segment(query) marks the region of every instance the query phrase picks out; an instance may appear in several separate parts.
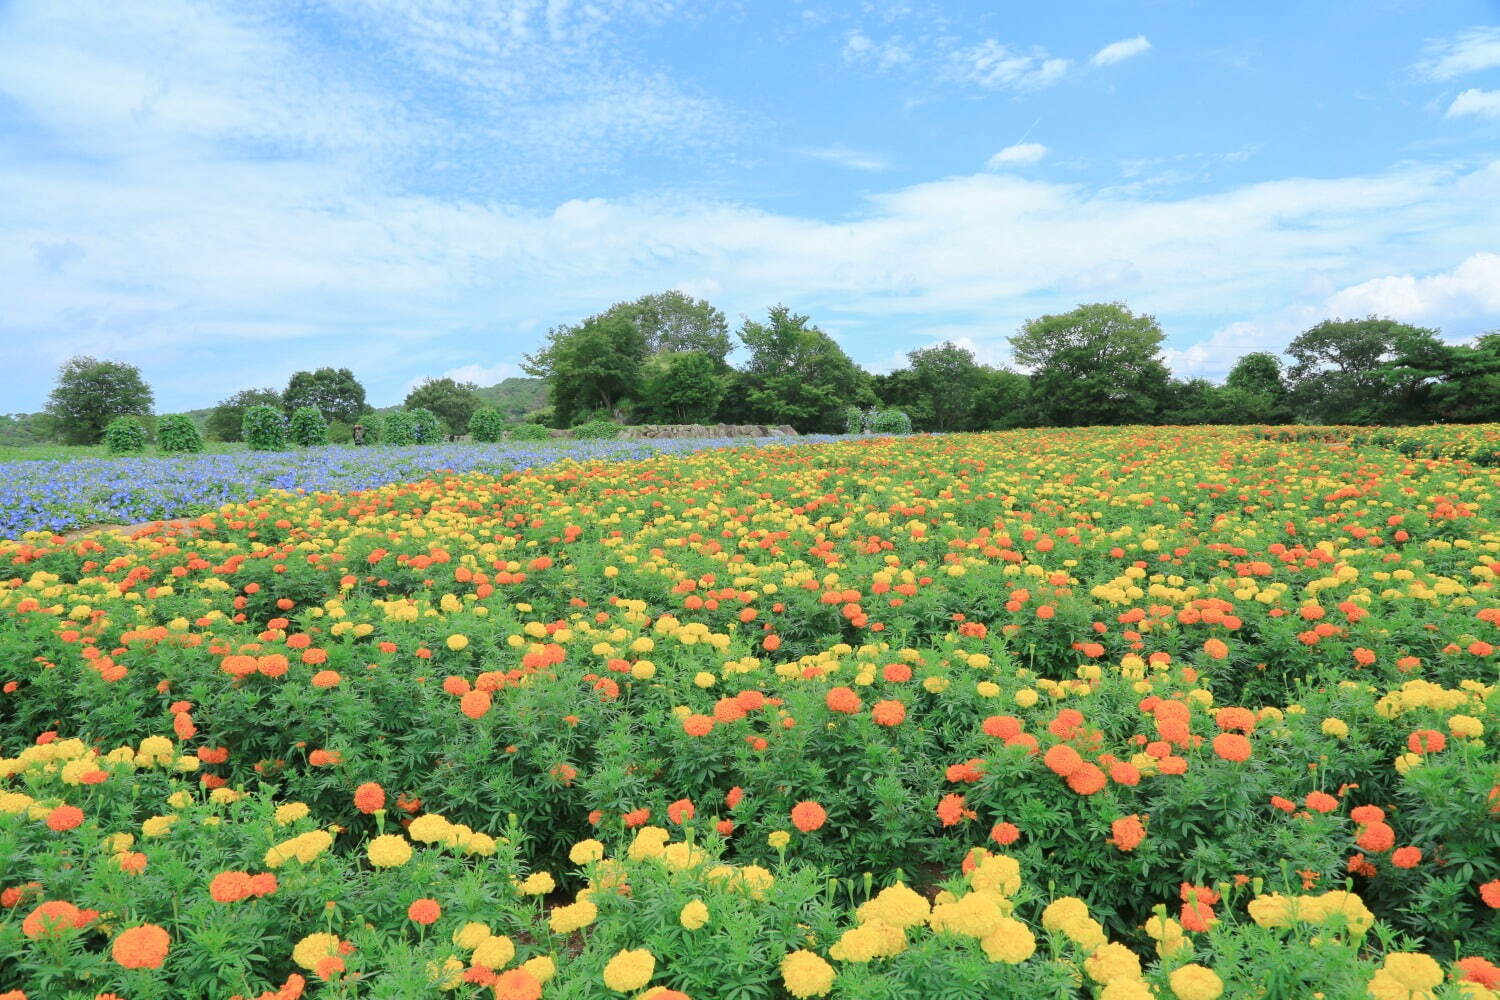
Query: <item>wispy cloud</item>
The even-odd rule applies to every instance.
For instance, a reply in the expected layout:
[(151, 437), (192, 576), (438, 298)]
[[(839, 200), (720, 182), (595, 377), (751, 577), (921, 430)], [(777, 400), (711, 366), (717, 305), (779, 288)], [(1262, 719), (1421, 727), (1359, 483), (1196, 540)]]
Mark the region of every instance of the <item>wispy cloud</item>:
[(885, 70), (911, 62), (913, 57), (911, 48), (897, 37), (879, 43), (858, 29), (847, 32), (842, 52), (843, 59), (850, 64), (868, 65)]
[(1106, 66), (1124, 61), (1144, 53), (1153, 47), (1144, 35), (1137, 35), (1132, 38), (1120, 40), (1109, 44), (1100, 49), (1090, 60), (1090, 64), (1096, 67)]
[(824, 147), (806, 148), (795, 150), (800, 155), (826, 162), (850, 169), (868, 172), (882, 172), (890, 169), (891, 165), (889, 160), (884, 154), (854, 149), (842, 145), (837, 144)]
[(1469, 89), (1460, 93), (1448, 107), (1445, 117), (1475, 116), (1493, 118), (1500, 118), (1500, 91), (1486, 91), (1478, 89)]
[(1417, 71), (1431, 80), (1448, 80), (1464, 74), (1500, 67), (1500, 26), (1482, 26), (1469, 29), (1452, 38), (1436, 40), (1426, 46), (1424, 58), (1417, 66)]
[(1047, 155), (1049, 149), (1045, 145), (1033, 142), (1024, 142), (1011, 145), (992, 155), (987, 162), (988, 169), (995, 170), (1011, 166), (1027, 165), (1039, 162)]
[(1065, 76), (1070, 66), (1069, 60), (1051, 56), (1044, 48), (1035, 48), (1029, 52), (1023, 52), (992, 39), (988, 39), (978, 44), (960, 49), (950, 54), (949, 73), (955, 79), (976, 84), (989, 89), (1037, 90), (1053, 85)]

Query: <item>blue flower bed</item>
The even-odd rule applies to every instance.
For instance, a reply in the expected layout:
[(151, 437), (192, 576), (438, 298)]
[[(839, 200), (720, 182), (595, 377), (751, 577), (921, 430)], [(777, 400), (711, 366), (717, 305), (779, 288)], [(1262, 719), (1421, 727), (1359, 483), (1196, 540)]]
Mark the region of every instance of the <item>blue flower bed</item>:
[(284, 452), (245, 452), (109, 459), (37, 460), (0, 463), (0, 538), (14, 538), (25, 532), (41, 530), (60, 532), (96, 524), (126, 524), (196, 515), (275, 490), (360, 491), (395, 482), (420, 480), (440, 471), (497, 473), (542, 465), (566, 458), (581, 460), (629, 460), (729, 446), (759, 446), (817, 442), (830, 437), (801, 438), (610, 440), (555, 443), (523, 442), (386, 447), (334, 446)]

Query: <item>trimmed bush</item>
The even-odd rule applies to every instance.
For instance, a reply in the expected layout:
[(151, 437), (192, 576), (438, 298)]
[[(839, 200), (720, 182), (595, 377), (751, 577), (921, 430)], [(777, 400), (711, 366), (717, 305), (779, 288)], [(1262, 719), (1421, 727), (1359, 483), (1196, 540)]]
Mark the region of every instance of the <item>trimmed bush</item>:
[[(336, 420), (329, 423), (328, 428), (328, 443), (337, 445), (348, 444), (352, 442), (352, 430), (351, 426), (341, 421)], [(369, 436), (367, 428), (366, 441), (369, 442)]]
[(535, 423), (524, 423), (513, 425), (507, 429), (505, 436), (510, 440), (523, 441), (539, 441), (548, 440), (552, 437), (549, 428)]
[(576, 439), (585, 440), (599, 440), (612, 439), (617, 437), (621, 429), (620, 425), (610, 421), (600, 420), (594, 420), (573, 428), (571, 432)]
[(414, 443), (427, 444), (439, 441), (444, 433), (444, 425), (441, 419), (430, 409), (418, 407), (406, 411), (412, 420), (412, 434)]
[(328, 427), (320, 410), (310, 406), (296, 408), (292, 415), (289, 427), (289, 438), (295, 444), (302, 447), (308, 447), (328, 444)]
[(131, 417), (118, 417), (108, 424), (104, 433), (104, 442), (109, 454), (122, 454), (143, 452), (148, 442), (145, 430), (137, 420)]
[(903, 435), (912, 433), (912, 423), (908, 414), (901, 410), (895, 409), (881, 410), (875, 417), (872, 423), (871, 428), (874, 433), (890, 435)]
[(416, 443), (415, 422), (410, 411), (398, 410), (385, 415), (382, 423), (380, 439), (381, 443), (397, 446), (406, 446)]
[(470, 419), (468, 426), (468, 431), (474, 441), (483, 442), (498, 442), (505, 430), (504, 418), (498, 410), (493, 408), (482, 408), (474, 412)]
[(242, 423), (242, 438), (252, 450), (267, 451), (285, 450), (288, 442), (288, 429), (285, 415), (277, 408), (265, 405), (257, 405), (246, 409)]
[(863, 411), (854, 406), (849, 406), (844, 409), (845, 433), (851, 435), (863, 433), (865, 419)]
[(203, 437), (195, 423), (186, 415), (177, 414), (163, 416), (158, 423), (157, 436), (157, 445), (162, 452), (175, 453), (195, 453), (203, 451), (204, 447)]

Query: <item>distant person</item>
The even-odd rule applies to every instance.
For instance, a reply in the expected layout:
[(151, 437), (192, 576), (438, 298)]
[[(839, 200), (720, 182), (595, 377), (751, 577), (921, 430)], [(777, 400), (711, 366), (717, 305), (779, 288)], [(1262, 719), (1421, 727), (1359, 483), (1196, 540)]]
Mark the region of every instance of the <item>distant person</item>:
[(352, 429), (352, 433), (353, 443), (357, 446), (362, 446), (365, 442), (365, 429), (363, 425), (356, 423)]

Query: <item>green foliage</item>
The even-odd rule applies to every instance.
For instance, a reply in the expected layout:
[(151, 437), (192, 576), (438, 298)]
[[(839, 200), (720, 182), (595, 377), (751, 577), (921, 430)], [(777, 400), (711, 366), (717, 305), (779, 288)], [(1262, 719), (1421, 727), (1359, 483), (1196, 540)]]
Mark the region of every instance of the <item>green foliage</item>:
[(829, 336), (808, 323), (808, 319), (779, 304), (770, 310), (767, 324), (746, 319), (739, 336), (751, 355), (744, 371), (747, 407), (754, 421), (771, 424), (790, 424), (801, 432), (836, 432), (844, 427), (844, 413), (846, 406), (872, 403), (874, 399), (864, 374)]
[(530, 415), (546, 407), (548, 396), (548, 385), (544, 379), (521, 377), (511, 377), (503, 380), (495, 385), (479, 388), (476, 392), (482, 404), (491, 406), (500, 411), (508, 423), (530, 418)]
[(296, 409), (291, 417), (289, 425), (289, 439), (295, 445), (305, 447), (324, 445), (329, 444), (329, 434), (328, 427), (320, 411), (316, 407), (304, 406)]
[(405, 446), (417, 443), (415, 419), (410, 412), (398, 410), (384, 415), (381, 424), (379, 443), (397, 446)]
[(204, 450), (204, 440), (196, 425), (187, 415), (166, 415), (159, 420), (157, 430), (157, 445), (161, 451), (175, 453), (196, 453)]
[[(351, 444), (353, 436), (351, 426), (339, 421), (334, 421), (328, 425), (328, 443), (337, 445)], [(369, 438), (367, 433), (366, 440), (368, 444)]]
[(598, 408), (611, 414), (626, 398), (634, 398), (639, 390), (643, 364), (649, 353), (645, 336), (630, 316), (605, 314), (585, 321), (578, 327), (558, 327), (549, 332), (549, 342), (534, 355), (527, 355), (523, 369), (529, 373), (547, 379), (554, 423), (565, 427), (579, 416)]
[(411, 432), (413, 443), (422, 444), (430, 444), (440, 441), (444, 433), (442, 421), (434, 412), (426, 408), (418, 407), (406, 411), (411, 420)]
[(506, 429), (505, 435), (506, 439), (518, 441), (542, 441), (551, 439), (551, 433), (549, 429), (541, 424), (529, 423), (514, 424)]
[(340, 420), (351, 424), (357, 421), (366, 410), (365, 390), (349, 369), (324, 367), (312, 372), (300, 371), (293, 374), (281, 399), (282, 408), (290, 412), (304, 406), (316, 407), (326, 421)]
[(470, 418), (481, 403), (475, 384), (457, 382), (451, 378), (426, 378), (406, 396), (404, 407), (409, 410), (425, 409), (439, 416), (451, 433), (462, 433), (469, 425)]
[(505, 420), (500, 411), (492, 406), (475, 410), (468, 422), (468, 432), (474, 441), (487, 443), (501, 440), (505, 430)]
[(912, 433), (912, 421), (906, 413), (897, 409), (886, 409), (876, 414), (871, 428), (874, 433), (886, 435), (903, 435)]
[(1010, 341), (1016, 362), (1033, 370), (1030, 402), (1034, 420), (1057, 427), (1147, 423), (1156, 416), (1170, 376), (1159, 355), (1164, 336), (1154, 317), (1134, 315), (1120, 303), (1098, 303), (1080, 306), (1069, 313), (1028, 320)]
[(273, 451), (285, 450), (288, 443), (288, 430), (286, 418), (280, 409), (265, 405), (255, 405), (247, 408), (244, 413), (241, 433), (242, 439), (252, 450)]
[(111, 454), (130, 454), (144, 451), (148, 443), (146, 431), (138, 420), (132, 417), (121, 416), (111, 421), (104, 431), (104, 441), (107, 451)]
[(912, 351), (907, 355), (916, 391), (928, 400), (930, 417), (928, 429), (942, 432), (967, 429), (972, 426), (971, 416), (982, 379), (982, 369), (975, 361), (971, 351), (948, 341), (932, 347)]
[(1299, 415), (1317, 422), (1355, 424), (1398, 424), (1423, 422), (1428, 416), (1428, 401), (1433, 387), (1452, 355), (1434, 331), (1371, 316), (1361, 320), (1328, 320), (1309, 329), (1292, 341), (1286, 352), (1295, 362), (1288, 374), (1291, 400)]
[(715, 370), (722, 369), (731, 346), (727, 322), (723, 313), (706, 300), (695, 299), (679, 291), (669, 290), (612, 306), (601, 316), (624, 318), (631, 322), (643, 336), (647, 354), (702, 353), (711, 360)]
[(205, 429), (209, 439), (226, 442), (239, 442), (243, 440), (242, 429), (245, 410), (252, 406), (263, 405), (281, 408), (281, 394), (272, 389), (244, 389), (222, 401), (209, 412), (205, 422)]
[(712, 419), (724, 397), (725, 383), (721, 373), (721, 365), (701, 350), (654, 355), (646, 364), (642, 390), (644, 404), (641, 408), (646, 419), (666, 423), (702, 423)]
[(106, 427), (117, 417), (128, 415), (151, 416), (154, 399), (152, 392), (142, 379), (139, 369), (126, 363), (99, 360), (86, 356), (75, 356), (60, 367), (56, 385), (49, 396), (46, 408), (66, 444), (93, 444), (101, 441)]
[(618, 424), (610, 421), (600, 420), (593, 420), (573, 428), (571, 432), (576, 439), (585, 440), (600, 440), (615, 439), (619, 434), (622, 427)]
[(852, 435), (863, 433), (866, 429), (866, 412), (855, 406), (847, 406), (844, 411), (844, 433)]

